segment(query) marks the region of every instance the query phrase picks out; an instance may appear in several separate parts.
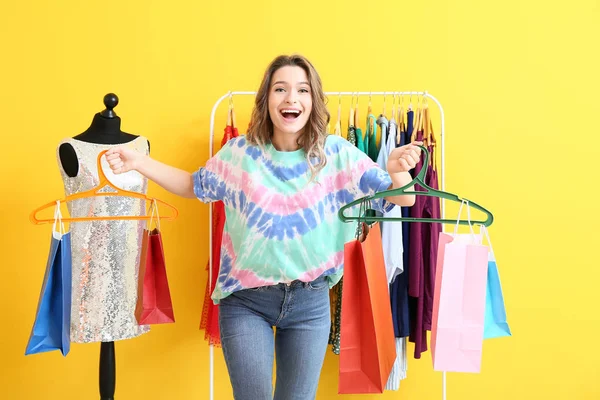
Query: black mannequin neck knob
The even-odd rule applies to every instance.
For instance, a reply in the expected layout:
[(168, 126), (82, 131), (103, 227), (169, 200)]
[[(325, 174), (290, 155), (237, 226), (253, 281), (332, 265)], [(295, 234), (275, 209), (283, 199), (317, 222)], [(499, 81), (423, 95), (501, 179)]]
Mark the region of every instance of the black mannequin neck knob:
[(117, 106), (118, 102), (118, 98), (117, 95), (113, 93), (109, 93), (104, 96), (104, 104), (106, 108), (106, 109), (101, 112), (101, 115), (105, 118), (114, 118), (118, 115), (112, 110)]

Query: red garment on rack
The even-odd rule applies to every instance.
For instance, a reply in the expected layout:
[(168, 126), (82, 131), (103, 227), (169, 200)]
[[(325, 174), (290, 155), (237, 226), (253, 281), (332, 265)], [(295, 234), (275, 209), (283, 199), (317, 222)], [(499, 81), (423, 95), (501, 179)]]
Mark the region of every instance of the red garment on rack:
[[(422, 352), (427, 351), (427, 331), (431, 329), (436, 268), (437, 253), (439, 234), (442, 228), (440, 223), (415, 222), (411, 224), (410, 233), (409, 264), (409, 279), (408, 286), (410, 321), (410, 330), (409, 341), (415, 343), (414, 358), (419, 359)], [(439, 198), (431, 196), (415, 196), (415, 203), (410, 209), (411, 217), (420, 218), (440, 218), (440, 203)], [(426, 184), (435, 189), (439, 188), (437, 174), (431, 163), (427, 168), (424, 180)], [(414, 168), (415, 174), (419, 172), (423, 166), (423, 158)], [(423, 130), (416, 132), (416, 140), (423, 141)], [(415, 184), (415, 191), (424, 191), (421, 186)], [(428, 146), (429, 154), (433, 157), (433, 146)]]
[[(220, 339), (218, 305), (214, 304), (211, 298), (212, 291), (216, 284), (220, 268), (220, 252), (225, 221), (225, 213), (223, 201), (213, 202), (212, 227), (212, 247), (210, 250), (212, 253), (212, 281), (209, 282), (210, 274), (207, 274), (207, 278), (202, 315), (200, 325), (200, 329), (205, 329), (205, 339), (212, 345), (220, 347)], [(227, 125), (224, 130), (224, 135), (221, 143), (221, 147), (231, 139), (239, 136), (238, 129), (234, 127)], [(210, 257), (205, 269), (208, 271), (210, 261)]]

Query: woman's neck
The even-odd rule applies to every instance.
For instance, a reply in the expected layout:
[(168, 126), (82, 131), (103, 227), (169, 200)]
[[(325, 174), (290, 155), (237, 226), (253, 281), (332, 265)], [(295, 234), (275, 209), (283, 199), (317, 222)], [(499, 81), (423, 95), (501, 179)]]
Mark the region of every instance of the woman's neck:
[(271, 138), (272, 143), (274, 148), (278, 151), (284, 152), (295, 151), (301, 147), (298, 143), (298, 139), (300, 135), (300, 132), (296, 134), (285, 134), (278, 132), (274, 132)]

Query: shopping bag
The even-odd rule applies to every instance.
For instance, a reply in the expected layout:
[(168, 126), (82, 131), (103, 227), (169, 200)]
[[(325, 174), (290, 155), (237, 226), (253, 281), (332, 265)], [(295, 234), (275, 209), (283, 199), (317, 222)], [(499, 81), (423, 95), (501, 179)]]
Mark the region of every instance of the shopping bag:
[[(145, 325), (171, 323), (175, 322), (175, 319), (167, 276), (160, 224), (156, 202), (154, 201), (151, 206), (151, 218), (143, 233), (142, 247), (140, 259), (138, 281), (138, 294), (135, 312), (136, 319), (140, 325)], [(155, 213), (157, 214), (156, 225), (155, 229), (150, 229), (151, 224)]]
[[(57, 202), (54, 215), (54, 221), (48, 258), (34, 322), (26, 348), (25, 355), (28, 355), (58, 350), (65, 356), (70, 352), (71, 293), (72, 272), (71, 267), (71, 241), (70, 232), (65, 232), (60, 209), (60, 202)], [(59, 231), (55, 231), (58, 221)]]
[[(454, 239), (453, 235), (441, 232), (439, 239), (431, 334), (431, 351), (434, 370), (450, 372), (480, 372), (481, 364), (483, 339), (487, 273), (488, 248), (478, 243), (471, 224), (468, 202), (463, 200), (458, 214), (466, 202), (467, 204), (469, 226), (473, 236), (471, 243)], [(457, 233), (458, 222), (453, 232)]]
[(487, 228), (483, 225), (481, 229), (484, 233), (488, 242), (489, 249), (488, 258), (487, 285), (484, 330), (484, 339), (512, 336), (510, 328), (508, 324), (501, 284), (495, 256)]
[(379, 224), (375, 225), (369, 229), (363, 243), (356, 239), (345, 244), (344, 255), (344, 288), (342, 294), (339, 365), (339, 377), (338, 394), (382, 393), (396, 358), (396, 353), (394, 332)]
[[(487, 273), (486, 296), (485, 314), (484, 323), (484, 339), (512, 336), (512, 334), (507, 320), (501, 284), (495, 256), (487, 228), (482, 225), (479, 233), (475, 237), (478, 245), (483, 243), (482, 234), (485, 234), (488, 244), (488, 268)], [(453, 235), (455, 242), (463, 242), (467, 243), (471, 241), (474, 235), (470, 234), (461, 234)]]

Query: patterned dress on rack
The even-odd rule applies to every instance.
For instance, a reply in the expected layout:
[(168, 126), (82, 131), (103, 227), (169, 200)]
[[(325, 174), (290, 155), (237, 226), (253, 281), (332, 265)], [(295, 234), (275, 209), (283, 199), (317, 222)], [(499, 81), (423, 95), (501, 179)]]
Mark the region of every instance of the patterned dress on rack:
[[(143, 231), (146, 223), (142, 220), (95, 220), (70, 223), (72, 243), (72, 280), (71, 341), (76, 343), (107, 342), (133, 338), (149, 331), (148, 325), (139, 325), (134, 314), (137, 300), (138, 273)], [(79, 163), (77, 176), (69, 177), (63, 169), (57, 147), (58, 162), (66, 196), (96, 188), (100, 182), (97, 167), (97, 157), (100, 152), (117, 146), (91, 143), (69, 138), (59, 144), (68, 143), (74, 148)], [(79, 199), (66, 203), (71, 217), (109, 216), (138, 216), (147, 214), (145, 201), (133, 197), (115, 196), (99, 196)], [(147, 179), (136, 171), (115, 175), (102, 156), (102, 169), (108, 180), (118, 188), (145, 194), (147, 190)], [(124, 145), (143, 154), (150, 153), (147, 139), (140, 136)], [(112, 188), (106, 187), (100, 192), (114, 192)]]

